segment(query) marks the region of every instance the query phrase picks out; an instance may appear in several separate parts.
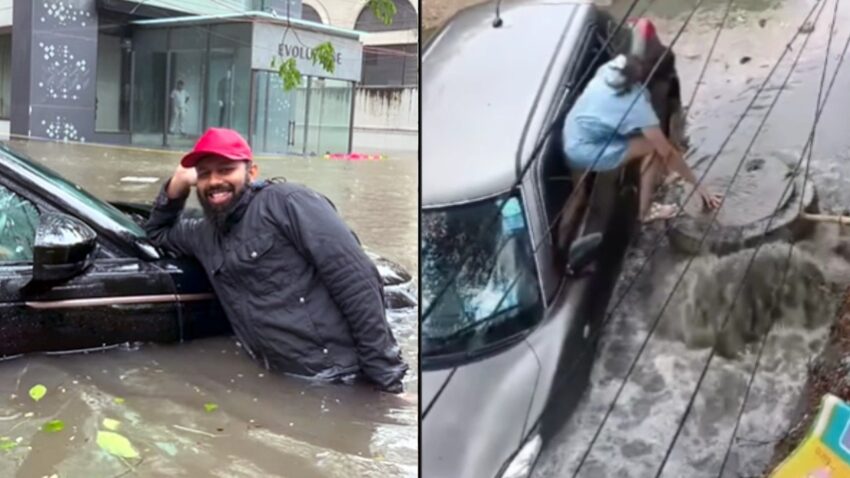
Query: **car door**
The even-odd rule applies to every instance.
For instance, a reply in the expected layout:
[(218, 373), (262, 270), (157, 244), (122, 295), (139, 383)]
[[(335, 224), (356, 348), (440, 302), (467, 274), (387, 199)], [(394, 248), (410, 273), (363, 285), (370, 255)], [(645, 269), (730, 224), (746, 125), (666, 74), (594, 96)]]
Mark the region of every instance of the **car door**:
[(47, 287), (32, 282), (33, 248), (39, 216), (48, 211), (70, 214), (40, 200), (38, 196), (16, 183), (0, 178), (0, 358), (31, 352), (51, 352), (97, 348), (132, 341), (150, 341), (165, 342), (179, 340), (179, 329), (176, 297), (170, 277), (154, 264), (129, 255), (103, 238), (99, 238), (92, 264), (85, 272), (67, 281)]

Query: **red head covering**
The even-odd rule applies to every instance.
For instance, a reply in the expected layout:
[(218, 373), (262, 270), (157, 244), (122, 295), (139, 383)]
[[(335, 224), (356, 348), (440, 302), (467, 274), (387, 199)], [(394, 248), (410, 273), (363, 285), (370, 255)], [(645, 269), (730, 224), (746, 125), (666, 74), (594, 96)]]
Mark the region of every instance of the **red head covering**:
[(191, 152), (184, 156), (181, 161), (181, 165), (186, 168), (194, 167), (201, 158), (208, 156), (217, 156), (236, 161), (252, 160), (252, 152), (250, 147), (243, 137), (237, 132), (233, 130), (224, 128), (209, 128), (199, 139)]

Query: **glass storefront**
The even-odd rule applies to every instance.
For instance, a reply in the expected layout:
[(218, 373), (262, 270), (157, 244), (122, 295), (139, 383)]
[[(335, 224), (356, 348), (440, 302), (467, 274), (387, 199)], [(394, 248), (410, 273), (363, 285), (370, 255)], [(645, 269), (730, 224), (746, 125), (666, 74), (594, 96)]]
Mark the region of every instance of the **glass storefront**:
[(11, 34), (0, 35), (0, 118), (9, 118), (11, 109), (11, 57), (12, 49)]
[(135, 32), (133, 39), (133, 70), (132, 103), (131, 143), (140, 145), (161, 146), (165, 144), (164, 135), (168, 121), (167, 113), (168, 87), (166, 81), (168, 52), (167, 43), (167, 30), (143, 30)]
[(245, 138), (249, 138), (249, 123), (251, 88), (251, 24), (240, 25), (215, 25), (209, 28), (210, 36), (210, 48), (207, 60), (209, 74), (207, 82), (207, 100), (206, 127), (227, 127), (239, 131)]
[(294, 122), (297, 101), (302, 98), (302, 89), (288, 92), (284, 91), (281, 78), (275, 72), (254, 71), (254, 113), (252, 117), (252, 146), (254, 150), (269, 153), (287, 154), (296, 152), (297, 148), (295, 140), (297, 136), (295, 129)]
[(248, 23), (145, 28), (135, 31), (134, 39), (133, 109), (131, 131), (133, 144), (188, 149), (208, 127), (232, 127), (249, 140), (255, 153), (290, 155), (322, 155), (328, 153), (347, 153), (350, 148), (353, 82), (305, 76), (300, 87), (292, 91), (284, 91), (282, 81), (275, 71), (251, 70), (252, 25)]
[(318, 78), (311, 78), (309, 115), (307, 119), (306, 154), (319, 154), (347, 152), (349, 148), (353, 91), (349, 82)]

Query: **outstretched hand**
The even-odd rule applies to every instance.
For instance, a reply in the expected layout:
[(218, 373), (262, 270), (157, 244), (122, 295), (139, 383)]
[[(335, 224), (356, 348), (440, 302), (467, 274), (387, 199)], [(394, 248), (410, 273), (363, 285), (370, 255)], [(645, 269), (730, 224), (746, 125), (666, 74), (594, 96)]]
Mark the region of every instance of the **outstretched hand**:
[(700, 188), (698, 191), (702, 200), (704, 208), (707, 210), (714, 210), (720, 207), (722, 203), (722, 196), (718, 194), (714, 194), (710, 192), (704, 188)]

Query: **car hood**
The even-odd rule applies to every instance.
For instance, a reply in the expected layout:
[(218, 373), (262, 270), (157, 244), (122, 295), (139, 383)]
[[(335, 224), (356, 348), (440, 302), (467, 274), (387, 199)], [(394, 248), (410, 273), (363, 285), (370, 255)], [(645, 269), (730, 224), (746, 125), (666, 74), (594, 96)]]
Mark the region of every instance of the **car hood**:
[(523, 340), (493, 356), (454, 368), (432, 371), (423, 371), (421, 379), (422, 388), (423, 417), (421, 422), (422, 436), (422, 476), (464, 476), (488, 478), (495, 477), (505, 463), (518, 448), (527, 431), (528, 414), (539, 375), (539, 365), (530, 346)]

